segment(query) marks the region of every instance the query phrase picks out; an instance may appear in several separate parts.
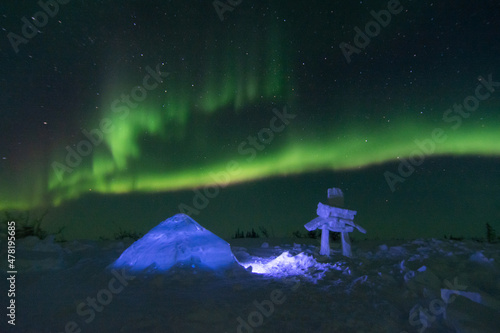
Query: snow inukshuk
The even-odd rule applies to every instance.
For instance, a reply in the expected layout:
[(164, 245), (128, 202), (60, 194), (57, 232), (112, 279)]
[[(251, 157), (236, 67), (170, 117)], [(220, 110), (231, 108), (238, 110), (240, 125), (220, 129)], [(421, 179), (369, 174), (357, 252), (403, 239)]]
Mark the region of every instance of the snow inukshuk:
[(365, 229), (353, 222), (354, 217), (357, 212), (355, 211), (342, 208), (344, 204), (343, 192), (338, 188), (330, 188), (328, 191), (328, 195), (329, 205), (318, 203), (317, 213), (318, 217), (314, 219), (305, 225), (305, 228), (309, 231), (320, 229), (322, 230), (320, 255), (330, 256), (329, 231), (337, 232), (341, 232), (342, 250), (344, 256), (351, 257), (352, 255), (351, 244), (348, 233), (353, 231), (356, 227), (361, 233), (366, 233)]

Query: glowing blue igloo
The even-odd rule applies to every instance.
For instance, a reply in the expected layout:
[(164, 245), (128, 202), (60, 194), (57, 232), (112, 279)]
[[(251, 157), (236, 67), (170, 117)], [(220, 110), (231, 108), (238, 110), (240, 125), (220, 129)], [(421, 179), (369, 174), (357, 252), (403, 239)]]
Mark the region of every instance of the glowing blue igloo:
[(197, 267), (207, 269), (218, 270), (237, 263), (228, 243), (202, 226), (185, 214), (177, 214), (159, 224), (125, 250), (117, 260), (111, 266), (115, 268), (126, 268), (137, 271), (148, 268), (160, 271), (165, 271), (176, 265), (187, 267)]

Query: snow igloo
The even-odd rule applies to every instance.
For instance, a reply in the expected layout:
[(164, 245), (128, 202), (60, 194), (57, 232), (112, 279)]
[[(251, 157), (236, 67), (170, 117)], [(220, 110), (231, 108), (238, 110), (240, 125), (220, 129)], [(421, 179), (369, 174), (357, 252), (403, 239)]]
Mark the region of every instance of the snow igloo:
[(121, 255), (111, 266), (115, 268), (126, 268), (135, 271), (150, 269), (158, 271), (166, 271), (174, 266), (198, 268), (212, 270), (218, 270), (226, 268), (237, 262), (228, 243), (199, 224), (186, 214), (177, 214), (162, 222), (124, 251)]

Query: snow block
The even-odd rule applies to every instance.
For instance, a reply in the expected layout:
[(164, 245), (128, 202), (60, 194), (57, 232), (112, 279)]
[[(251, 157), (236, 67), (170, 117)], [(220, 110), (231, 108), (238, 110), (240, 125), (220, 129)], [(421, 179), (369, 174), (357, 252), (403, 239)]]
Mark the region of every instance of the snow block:
[(115, 268), (125, 268), (138, 271), (150, 268), (160, 271), (165, 271), (176, 265), (188, 267), (216, 270), (224, 268), (236, 262), (235, 258), (228, 243), (203, 227), (187, 215), (183, 214), (177, 214), (159, 224), (125, 250), (117, 260), (111, 266)]
[(493, 258), (490, 259), (486, 258), (482, 252), (478, 251), (470, 256), (469, 259), (471, 261), (476, 262), (482, 264), (491, 264), (495, 261), (494, 260)]

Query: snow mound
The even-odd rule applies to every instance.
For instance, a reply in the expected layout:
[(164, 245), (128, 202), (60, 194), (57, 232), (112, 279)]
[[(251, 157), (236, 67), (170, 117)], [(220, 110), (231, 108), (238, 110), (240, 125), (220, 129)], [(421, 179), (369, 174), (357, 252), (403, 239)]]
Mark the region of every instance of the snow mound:
[(478, 251), (479, 252), (476, 252), (469, 257), (469, 260), (475, 262), (483, 264), (488, 264), (493, 263), (494, 259), (488, 259), (482, 252)]
[(148, 268), (158, 271), (165, 271), (176, 265), (187, 267), (216, 270), (224, 268), (236, 262), (233, 254), (228, 243), (203, 227), (187, 215), (183, 214), (177, 214), (159, 224), (125, 250), (119, 258), (112, 264), (112, 268), (127, 268), (131, 270), (139, 271)]

